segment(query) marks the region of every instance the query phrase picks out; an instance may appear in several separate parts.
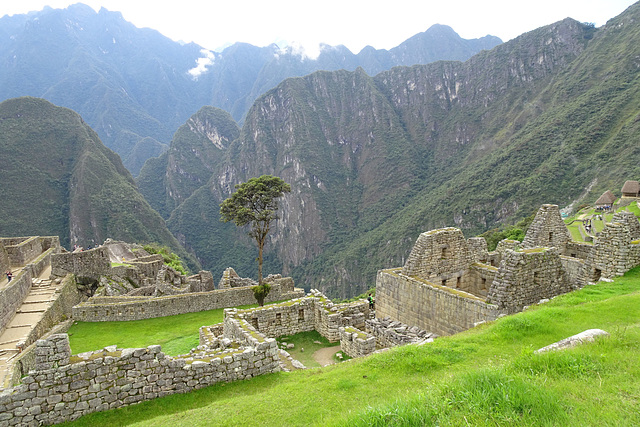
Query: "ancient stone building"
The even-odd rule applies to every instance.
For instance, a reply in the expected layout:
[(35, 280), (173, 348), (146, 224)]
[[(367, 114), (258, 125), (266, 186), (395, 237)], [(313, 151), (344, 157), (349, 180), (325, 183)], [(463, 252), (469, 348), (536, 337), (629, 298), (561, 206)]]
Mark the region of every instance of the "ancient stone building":
[(376, 317), (384, 317), (439, 334), (452, 334), (472, 327), (479, 322), (495, 319), (500, 315), (520, 311), (524, 307), (597, 281), (603, 278), (613, 278), (640, 264), (640, 224), (634, 214), (627, 212), (617, 213), (592, 244), (573, 241), (556, 205), (542, 205), (522, 242), (505, 240), (499, 243), (496, 251), (488, 253), (481, 237), (465, 240), (460, 230), (453, 228), (434, 230), (420, 234), (404, 267), (379, 271), (376, 283)]

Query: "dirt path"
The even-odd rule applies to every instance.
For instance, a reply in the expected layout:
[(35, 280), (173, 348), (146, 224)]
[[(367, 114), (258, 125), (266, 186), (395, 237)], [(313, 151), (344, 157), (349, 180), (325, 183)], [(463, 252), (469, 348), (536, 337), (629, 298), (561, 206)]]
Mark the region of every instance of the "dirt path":
[(323, 348), (313, 353), (313, 359), (322, 366), (327, 366), (335, 363), (333, 359), (334, 354), (341, 350), (340, 344), (336, 346)]

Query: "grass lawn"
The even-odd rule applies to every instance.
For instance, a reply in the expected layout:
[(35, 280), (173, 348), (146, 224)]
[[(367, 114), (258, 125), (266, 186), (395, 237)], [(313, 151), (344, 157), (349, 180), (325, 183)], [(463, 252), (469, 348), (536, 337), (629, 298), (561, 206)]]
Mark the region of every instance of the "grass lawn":
[[(164, 353), (168, 355), (174, 356), (188, 353), (191, 349), (199, 345), (199, 327), (204, 326), (209, 326), (223, 321), (223, 309), (216, 309), (207, 311), (133, 321), (119, 322), (75, 322), (68, 332), (72, 354), (76, 354), (90, 351), (99, 350), (107, 346), (116, 345), (120, 348), (142, 348), (152, 345), (160, 344)], [(242, 308), (249, 308), (258, 307), (256, 304), (237, 307)]]
[[(636, 268), (614, 282), (588, 286), (581, 290), (554, 298), (549, 302), (453, 336), (439, 338), (429, 345), (397, 347), (386, 352), (323, 368), (266, 375), (249, 380), (211, 386), (191, 393), (174, 395), (107, 412), (91, 414), (66, 425), (74, 426), (121, 425), (147, 426), (268, 425), (342, 425), (346, 426), (395, 425), (479, 425), (504, 426), (519, 425), (640, 426), (640, 269)], [(533, 350), (590, 328), (602, 328), (612, 336), (573, 349), (538, 355)]]
[(327, 347), (339, 345), (339, 343), (331, 343), (324, 337), (314, 330), (315, 331), (302, 332), (295, 335), (285, 336), (277, 338), (278, 343), (284, 342), (294, 344), (294, 348), (285, 350), (294, 358), (298, 360), (308, 368), (317, 367), (321, 366), (313, 359), (313, 353), (318, 350)]

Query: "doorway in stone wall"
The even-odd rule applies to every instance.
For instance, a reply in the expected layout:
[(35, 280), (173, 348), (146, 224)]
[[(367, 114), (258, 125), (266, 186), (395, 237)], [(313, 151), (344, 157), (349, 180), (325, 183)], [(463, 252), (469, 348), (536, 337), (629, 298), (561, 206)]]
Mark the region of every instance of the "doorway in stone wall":
[(594, 269), (593, 280), (594, 283), (596, 283), (600, 280), (602, 272), (600, 269)]

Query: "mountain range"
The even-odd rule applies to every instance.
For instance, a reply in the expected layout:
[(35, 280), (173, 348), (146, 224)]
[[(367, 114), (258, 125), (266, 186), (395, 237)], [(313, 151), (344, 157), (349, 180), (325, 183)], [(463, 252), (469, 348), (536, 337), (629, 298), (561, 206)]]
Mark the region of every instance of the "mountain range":
[[(147, 163), (138, 178), (139, 189), (156, 209), (162, 212), (172, 233), (210, 269), (233, 265), (249, 272), (254, 255), (239, 257), (242, 246), (253, 252), (251, 242), (218, 221), (218, 204), (233, 191), (234, 185), (256, 175), (276, 174), (292, 185), (292, 193), (286, 196), (272, 242), (272, 269), (281, 269), (306, 287), (317, 287), (332, 296), (348, 297), (372, 287), (377, 269), (401, 265), (419, 232), (443, 226), (459, 226), (468, 236), (531, 215), (541, 203), (569, 204), (597, 198), (601, 190), (619, 188), (624, 180), (639, 177), (640, 67), (640, 32), (634, 23), (640, 19), (638, 3), (599, 29), (569, 18), (525, 34), (462, 62), (449, 61), (395, 68), (370, 77), (364, 69), (315, 72), (307, 76), (288, 79), (258, 98), (248, 113), (237, 139), (216, 149), (220, 160), (209, 170), (200, 169), (196, 182), (208, 181), (195, 191), (185, 185), (178, 193), (172, 185), (191, 176), (184, 171), (196, 166), (199, 151), (174, 139), (170, 149), (183, 163)], [(249, 260), (239, 267), (239, 259)]]
[(280, 216), (267, 249), (264, 271), (291, 274), (300, 286), (318, 288), (331, 297), (350, 297), (372, 287), (377, 269), (400, 266), (420, 232), (439, 227), (458, 226), (469, 236), (529, 216), (543, 202), (565, 206), (594, 201), (603, 190), (619, 188), (625, 180), (640, 178), (640, 27), (640, 2), (599, 28), (569, 18), (530, 32), (462, 61), (439, 61), (427, 64), (395, 67), (373, 74), (363, 68), (316, 71), (306, 75), (288, 78), (258, 96), (240, 123), (230, 108), (200, 107), (180, 123), (166, 151), (146, 162), (135, 182), (151, 207), (158, 212), (179, 244), (217, 277), (230, 265), (244, 277), (255, 274), (255, 246), (243, 230), (219, 221), (219, 203), (233, 191), (234, 185), (261, 174), (278, 175), (291, 185), (293, 191), (284, 197)]
[[(312, 59), (299, 55), (290, 48), (279, 48), (275, 43), (264, 48), (238, 42), (221, 52), (209, 51), (193, 43), (183, 44), (173, 41), (154, 30), (137, 28), (125, 20), (119, 12), (111, 12), (103, 8), (97, 13), (89, 6), (77, 4), (64, 9), (46, 9), (24, 15), (3, 16), (0, 20), (0, 100), (23, 96), (40, 97), (78, 112), (97, 133), (106, 145), (120, 155), (125, 165), (135, 176), (148, 158), (156, 157), (166, 150), (173, 134), (189, 117), (205, 105), (216, 106), (229, 112), (240, 124), (256, 98), (288, 77), (305, 75), (317, 70), (354, 69), (360, 65), (373, 74), (398, 65), (411, 65), (444, 59), (464, 60), (483, 49), (489, 49), (502, 42), (496, 37), (489, 36), (473, 40), (463, 40), (449, 27), (437, 25), (388, 51), (367, 47), (355, 55), (343, 46), (323, 46), (318, 58)], [(198, 60), (204, 60), (203, 68), (198, 68)]]

